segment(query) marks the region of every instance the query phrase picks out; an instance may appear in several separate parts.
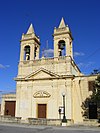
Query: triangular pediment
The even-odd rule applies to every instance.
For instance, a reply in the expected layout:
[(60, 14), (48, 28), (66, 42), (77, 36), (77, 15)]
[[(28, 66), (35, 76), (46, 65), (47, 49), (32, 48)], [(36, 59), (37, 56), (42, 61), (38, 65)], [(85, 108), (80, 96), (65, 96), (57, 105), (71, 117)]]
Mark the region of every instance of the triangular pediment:
[(60, 76), (56, 74), (43, 68), (41, 68), (36, 71), (32, 73), (26, 77), (24, 78), (27, 79), (35, 79), (33, 80), (38, 79), (49, 79), (47, 78), (51, 79), (49, 78), (55, 78)]

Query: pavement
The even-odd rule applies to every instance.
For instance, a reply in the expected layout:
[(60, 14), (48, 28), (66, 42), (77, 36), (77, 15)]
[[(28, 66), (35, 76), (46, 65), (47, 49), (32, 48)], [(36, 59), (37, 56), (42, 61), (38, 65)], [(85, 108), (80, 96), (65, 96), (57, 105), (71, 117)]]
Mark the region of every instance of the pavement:
[(24, 124), (20, 124), (4, 123), (0, 123), (0, 133), (100, 133), (100, 127), (86, 126), (81, 126), (77, 125), (65, 127), (59, 126), (41, 126)]

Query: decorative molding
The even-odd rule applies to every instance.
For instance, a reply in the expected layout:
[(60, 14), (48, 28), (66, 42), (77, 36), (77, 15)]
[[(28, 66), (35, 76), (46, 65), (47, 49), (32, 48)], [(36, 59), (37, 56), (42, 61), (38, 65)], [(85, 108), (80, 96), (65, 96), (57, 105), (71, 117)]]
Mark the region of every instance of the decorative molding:
[(49, 98), (51, 96), (48, 92), (44, 91), (40, 90), (42, 91), (36, 91), (38, 92), (34, 93), (33, 97), (36, 98)]

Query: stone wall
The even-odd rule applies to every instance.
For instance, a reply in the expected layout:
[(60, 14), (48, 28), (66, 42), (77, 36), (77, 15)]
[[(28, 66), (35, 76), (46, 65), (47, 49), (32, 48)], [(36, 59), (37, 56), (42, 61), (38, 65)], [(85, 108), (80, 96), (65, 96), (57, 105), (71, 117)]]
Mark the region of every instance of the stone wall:
[(61, 119), (49, 119), (37, 118), (39, 119), (35, 118), (28, 118), (28, 120), (29, 124), (36, 125), (46, 125), (55, 126), (53, 125), (57, 126), (61, 126), (62, 122)]
[[(37, 118), (29, 118), (26, 120), (21, 120), (21, 117), (17, 117), (5, 116), (0, 116), (0, 122), (5, 123), (11, 123), (15, 124), (13, 123), (20, 124), (24, 124), (37, 125), (41, 125), (56, 126), (62, 126), (62, 119), (51, 119)], [(100, 126), (100, 124), (98, 120), (96, 119), (90, 119), (92, 120), (88, 119), (84, 119), (83, 122), (75, 124), (74, 124), (72, 120), (68, 119), (66, 125), (67, 126), (78, 126), (76, 125), (81, 126), (79, 125), (84, 126), (93, 126), (97, 127)]]
[(0, 122), (11, 123), (21, 123), (21, 117), (17, 117), (5, 116), (0, 116)]

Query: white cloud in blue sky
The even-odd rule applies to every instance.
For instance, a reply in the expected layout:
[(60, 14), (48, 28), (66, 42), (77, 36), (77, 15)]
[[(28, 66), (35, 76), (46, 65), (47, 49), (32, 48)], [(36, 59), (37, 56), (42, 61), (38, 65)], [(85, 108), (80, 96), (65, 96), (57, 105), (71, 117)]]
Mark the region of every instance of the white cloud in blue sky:
[(9, 66), (11, 65), (6, 65), (0, 64), (0, 69), (3, 69), (11, 67)]
[(82, 52), (74, 52), (74, 57), (83, 56), (86, 54)]
[(47, 49), (43, 51), (44, 56), (47, 57), (53, 57), (54, 53), (54, 50), (52, 49)]
[(94, 65), (94, 62), (90, 61), (92, 62), (84, 63), (80, 63), (79, 62), (78, 67), (83, 68), (88, 68), (93, 65)]

